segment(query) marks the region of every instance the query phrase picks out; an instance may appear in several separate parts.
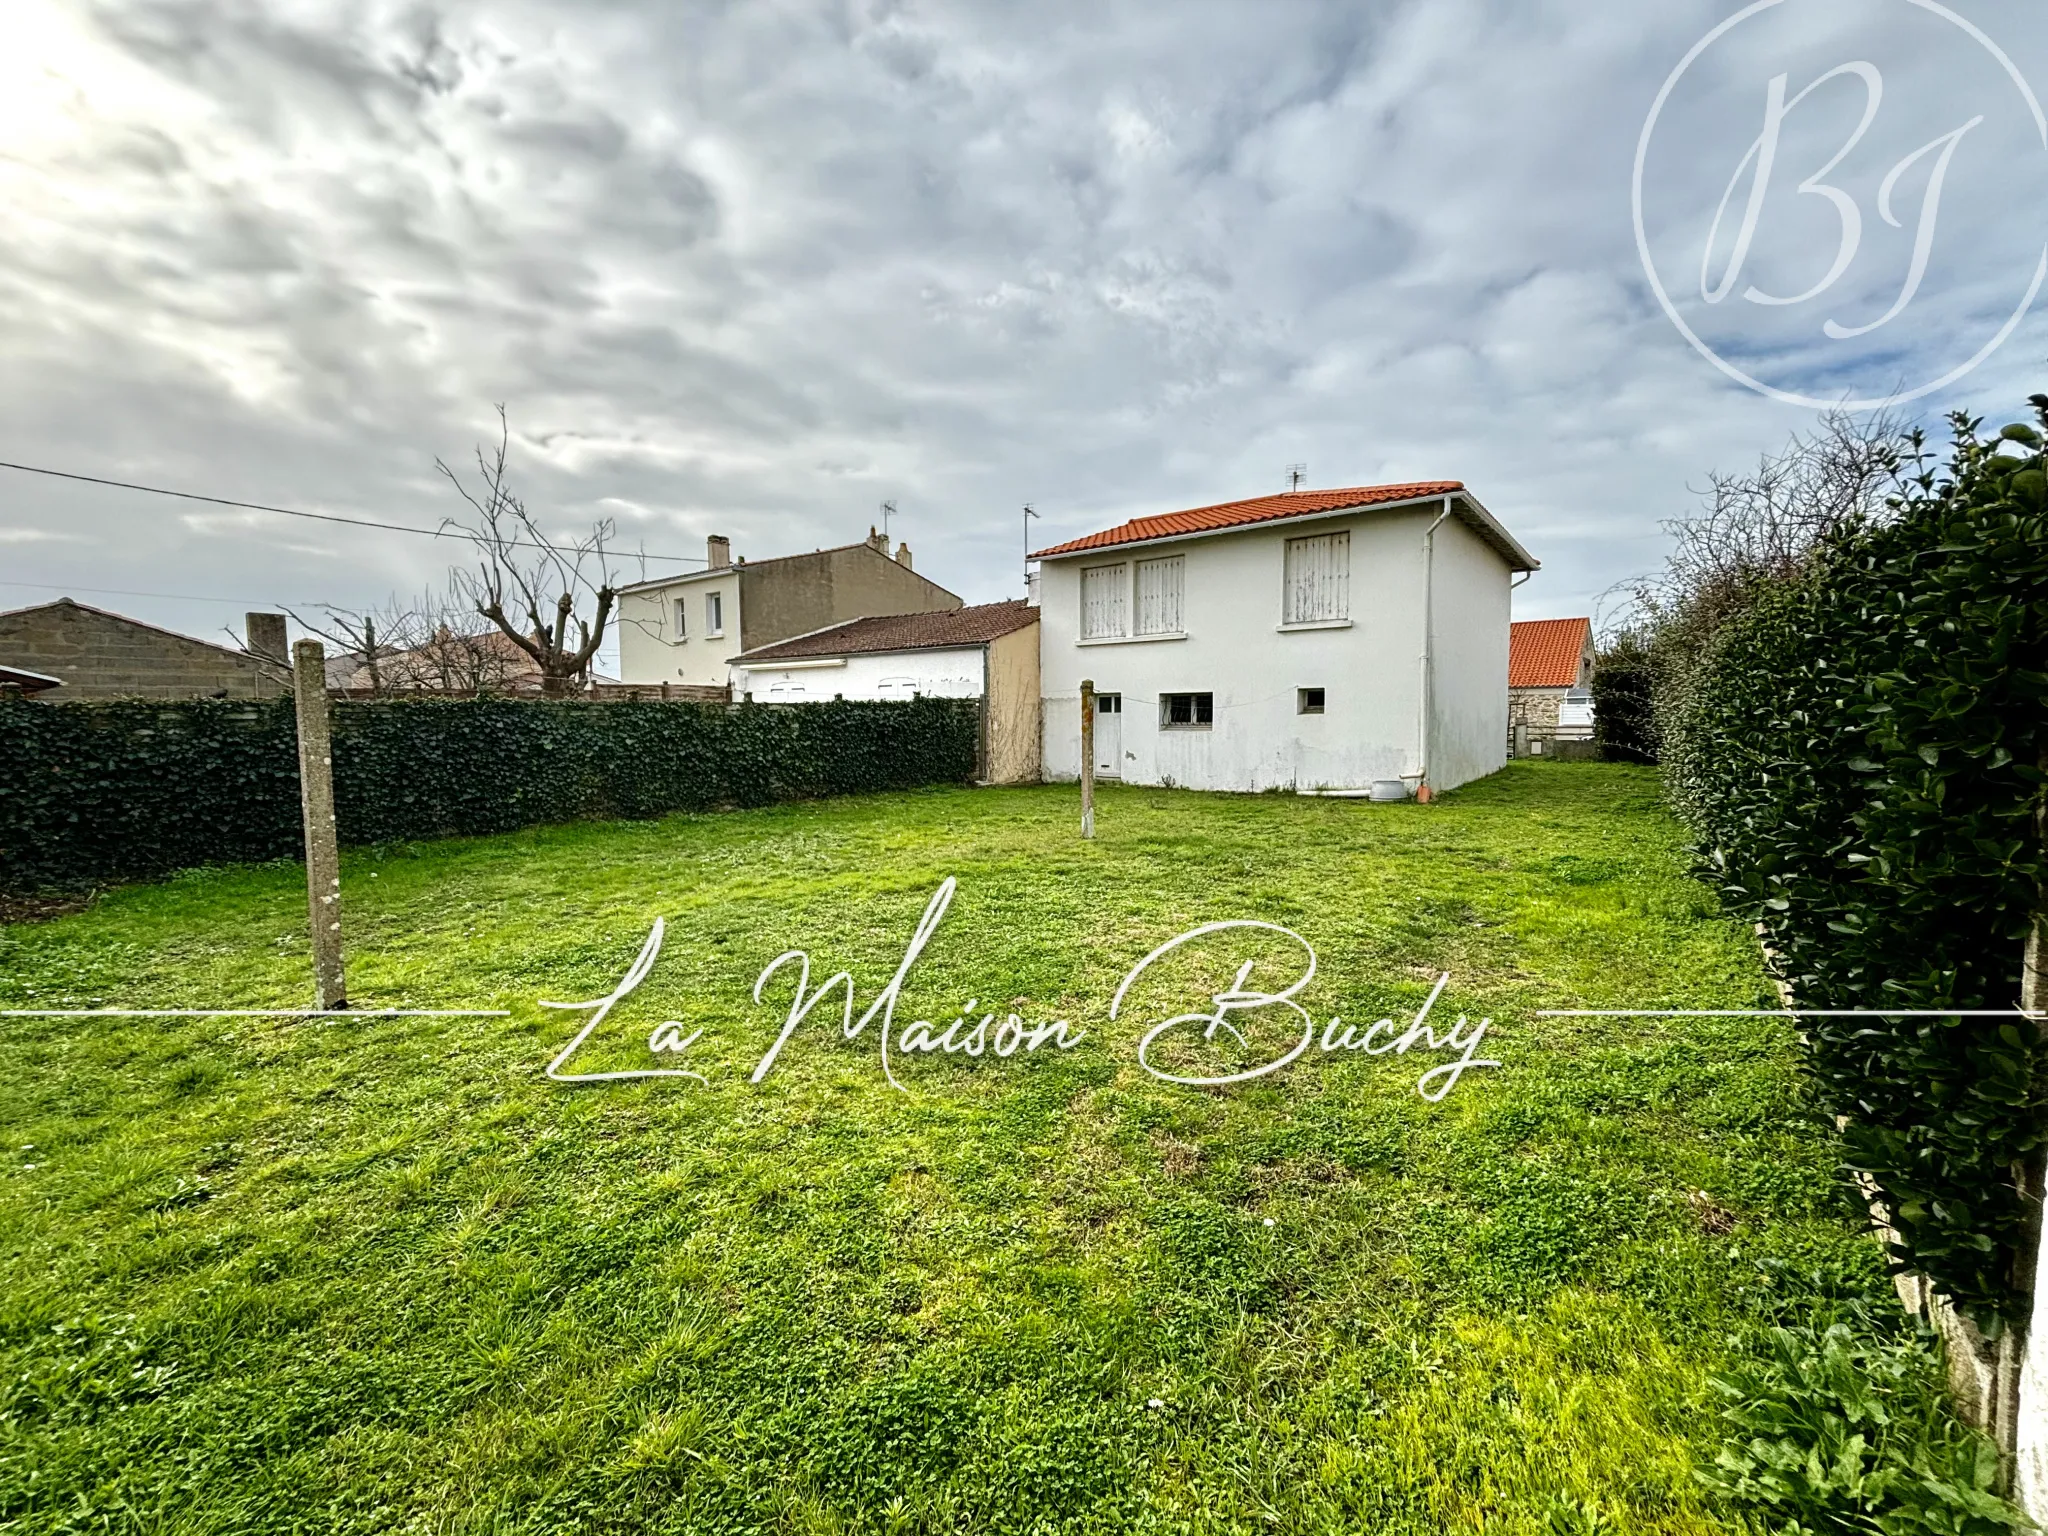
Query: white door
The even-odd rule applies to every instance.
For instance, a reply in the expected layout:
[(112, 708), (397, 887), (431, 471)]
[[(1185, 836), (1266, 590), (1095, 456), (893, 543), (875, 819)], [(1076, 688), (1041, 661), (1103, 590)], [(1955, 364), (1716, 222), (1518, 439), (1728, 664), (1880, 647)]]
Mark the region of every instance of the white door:
[(1120, 694), (1095, 694), (1096, 714), (1094, 733), (1095, 771), (1098, 778), (1120, 778), (1123, 758), (1121, 740), (1122, 711)]

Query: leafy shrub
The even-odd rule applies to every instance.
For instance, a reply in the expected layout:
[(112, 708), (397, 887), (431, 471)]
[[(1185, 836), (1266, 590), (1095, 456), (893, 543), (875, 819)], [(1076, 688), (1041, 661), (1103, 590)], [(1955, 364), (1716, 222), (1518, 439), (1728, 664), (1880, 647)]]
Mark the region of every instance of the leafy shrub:
[[(635, 817), (967, 780), (976, 768), (979, 708), (972, 700), (920, 699), (905, 703), (834, 702), (773, 707), (478, 699), (337, 703), (333, 711), (335, 790), (340, 836), (351, 843), (493, 833), (584, 818)], [(198, 864), (297, 857), (301, 846), (296, 734), (291, 700), (257, 704), (206, 700), (166, 704), (136, 702), (0, 705), (0, 890), (20, 891), (161, 875)]]
[[(2036, 821), (2048, 752), (2048, 461), (2037, 429), (2018, 425), (1989, 440), (1960, 418), (1948, 470), (1938, 475), (1920, 452), (1888, 519), (1839, 530), (1800, 578), (1775, 585), (1708, 640), (1678, 695), (1660, 703), (1667, 786), (1725, 900), (1758, 922), (1802, 1008), (2011, 1009), (2018, 994), (2023, 950), (2048, 870)], [(1811, 1064), (1826, 1108), (1845, 1117), (1850, 1160), (1883, 1188), (1901, 1238), (1900, 1260), (1923, 1272), (1990, 1332), (2021, 1311), (2015, 1264), (2028, 1224), (2015, 1173), (2042, 1145), (2042, 1041), (2020, 1018), (1927, 1017), (1803, 1019)], [(2048, 427), (2048, 396), (2034, 401)]]
[(1600, 760), (1643, 763), (1658, 762), (1653, 680), (1653, 659), (1644, 637), (1632, 632), (1613, 638), (1597, 657), (1591, 687), (1595, 712), (1595, 737)]
[(1727, 1439), (1713, 1464), (1698, 1475), (1736, 1503), (1762, 1513), (1787, 1536), (1934, 1536), (1997, 1536), (2021, 1525), (2011, 1508), (1993, 1493), (2000, 1465), (1993, 1445), (1955, 1420), (1945, 1404), (1940, 1359), (1928, 1335), (1885, 1341), (1837, 1323), (1828, 1327), (1770, 1329), (1759, 1353), (1715, 1380)]

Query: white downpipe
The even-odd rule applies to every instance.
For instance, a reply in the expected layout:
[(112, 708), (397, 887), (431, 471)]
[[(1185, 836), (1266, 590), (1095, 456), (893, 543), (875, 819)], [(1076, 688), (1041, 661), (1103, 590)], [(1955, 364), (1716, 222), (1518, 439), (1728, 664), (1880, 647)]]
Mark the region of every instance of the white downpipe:
[(1428, 783), (1431, 711), (1433, 706), (1433, 546), (1435, 530), (1453, 513), (1452, 495), (1445, 495), (1443, 509), (1426, 530), (1423, 543), (1424, 569), (1423, 591), (1424, 603), (1420, 665), (1417, 734), (1418, 788)]

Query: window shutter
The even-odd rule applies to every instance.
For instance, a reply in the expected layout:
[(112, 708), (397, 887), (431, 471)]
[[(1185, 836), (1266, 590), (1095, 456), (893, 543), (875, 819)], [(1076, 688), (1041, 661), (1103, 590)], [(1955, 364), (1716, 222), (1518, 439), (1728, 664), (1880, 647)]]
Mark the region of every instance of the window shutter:
[(1083, 569), (1082, 575), (1082, 639), (1092, 639), (1121, 637), (1126, 634), (1125, 617), (1128, 566), (1121, 564)]
[(1176, 556), (1139, 562), (1136, 567), (1137, 589), (1137, 635), (1179, 634), (1183, 629), (1184, 556)]
[(1341, 533), (1289, 540), (1285, 546), (1283, 621), (1290, 624), (1348, 620), (1349, 533)]

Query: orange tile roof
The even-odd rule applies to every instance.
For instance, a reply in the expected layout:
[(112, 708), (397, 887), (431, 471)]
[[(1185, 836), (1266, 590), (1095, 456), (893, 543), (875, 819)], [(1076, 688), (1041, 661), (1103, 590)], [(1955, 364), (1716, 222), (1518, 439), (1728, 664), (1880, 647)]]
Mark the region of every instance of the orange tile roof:
[(1438, 481), (1314, 491), (1293, 491), (1211, 506), (1133, 519), (1117, 527), (1058, 544), (1030, 554), (1032, 560), (1180, 535), (1209, 532), (1300, 516), (1442, 496), (1466, 489), (1460, 481)]
[(1510, 630), (1509, 687), (1550, 687), (1569, 688), (1580, 681), (1580, 664), (1590, 632), (1590, 619), (1584, 617), (1513, 622)]

